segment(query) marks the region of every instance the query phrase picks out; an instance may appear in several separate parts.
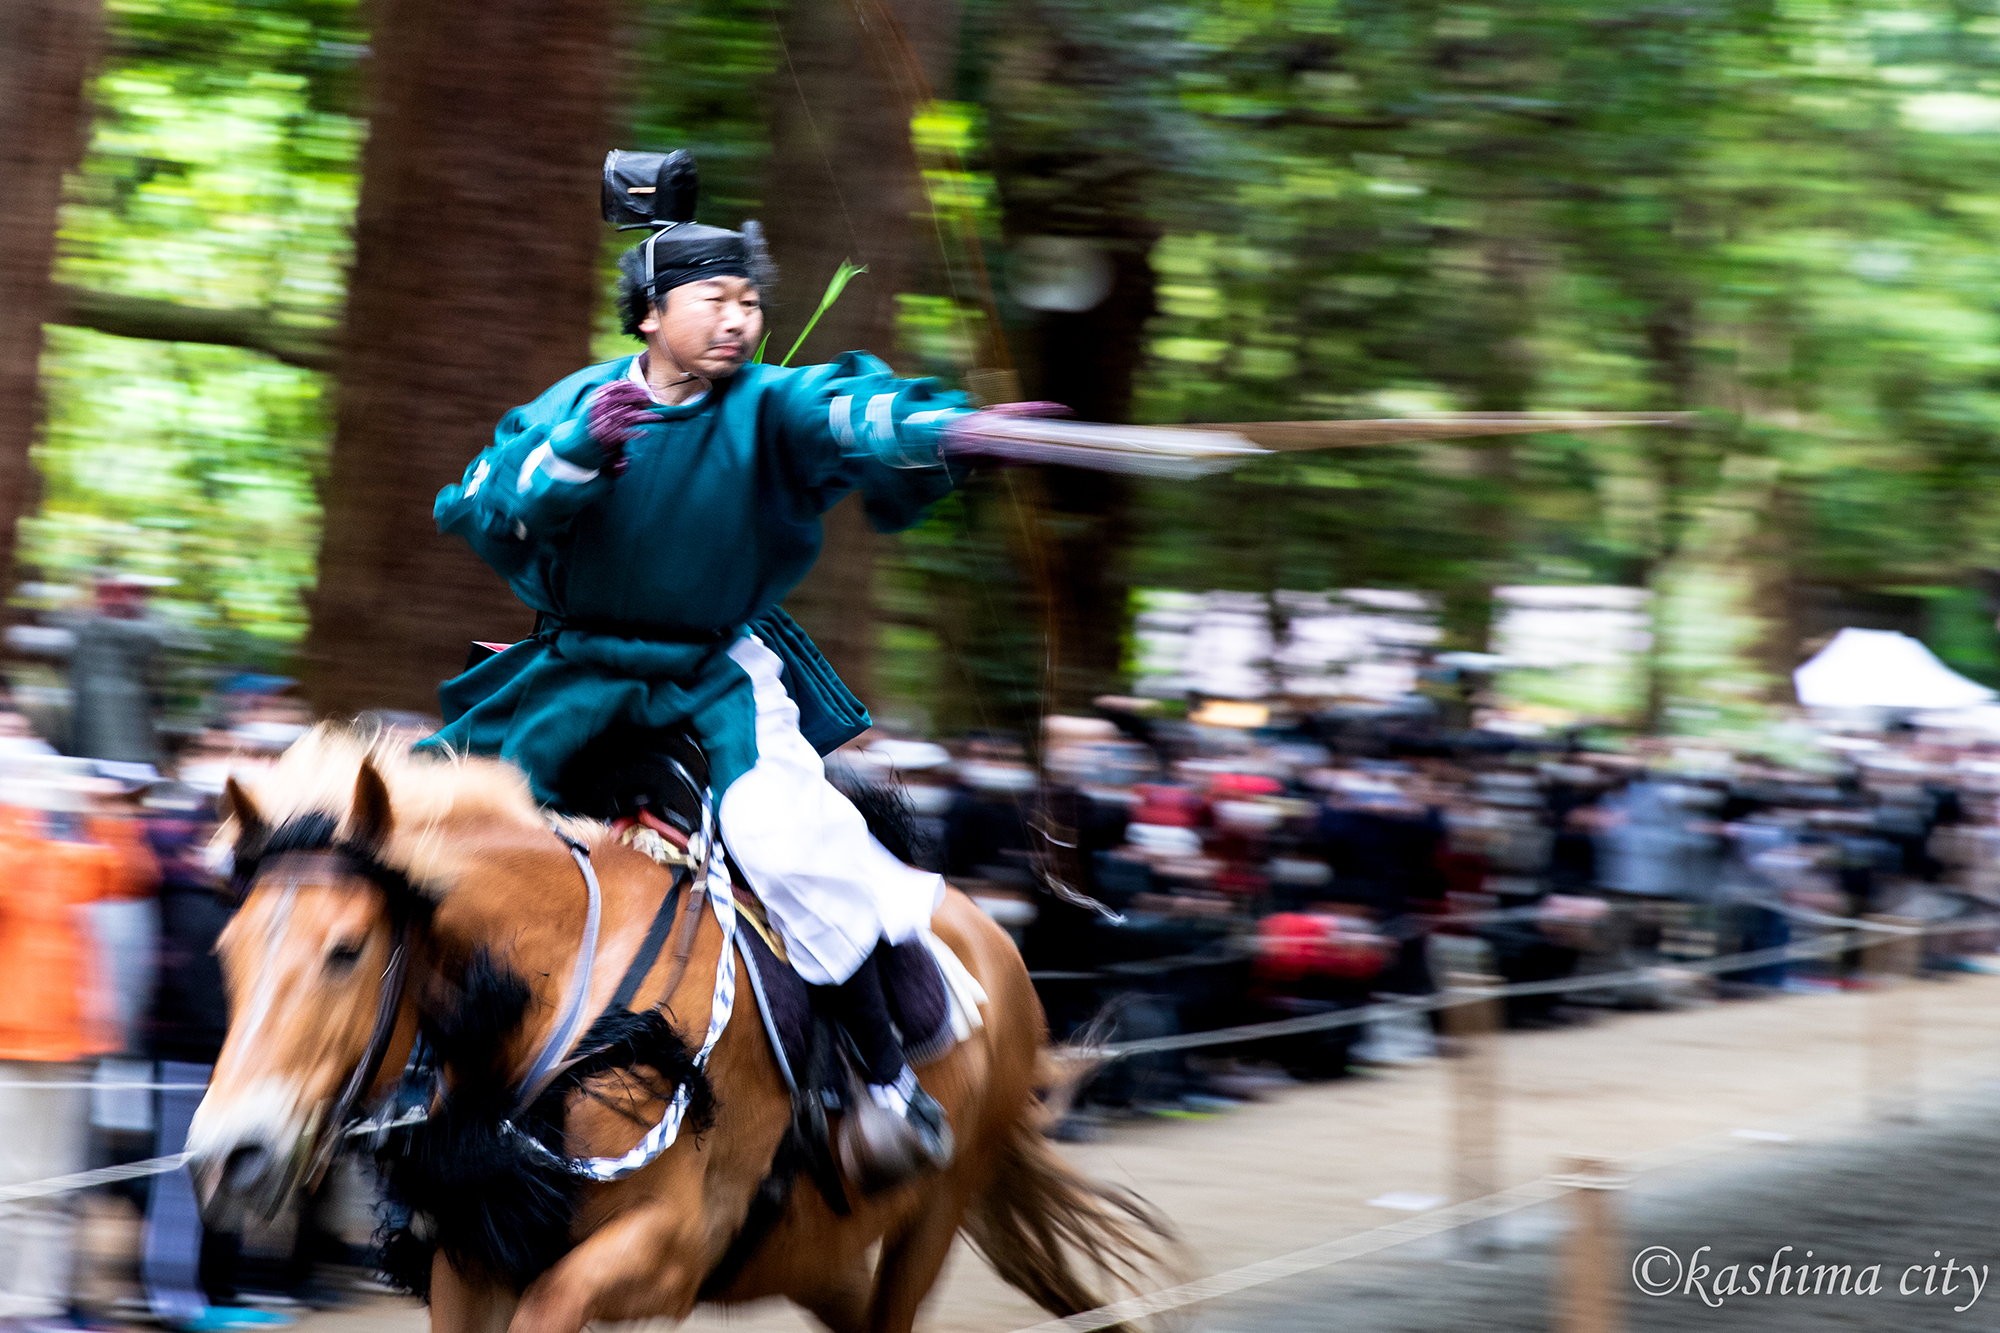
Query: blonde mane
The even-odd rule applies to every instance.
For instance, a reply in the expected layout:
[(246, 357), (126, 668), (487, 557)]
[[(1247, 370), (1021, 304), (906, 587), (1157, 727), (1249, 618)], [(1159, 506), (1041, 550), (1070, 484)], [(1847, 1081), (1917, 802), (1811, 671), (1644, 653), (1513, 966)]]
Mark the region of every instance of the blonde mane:
[[(380, 858), (419, 885), (436, 892), (447, 890), (465, 861), (467, 835), (475, 825), (492, 823), (544, 830), (558, 824), (587, 841), (599, 826), (583, 821), (557, 819), (537, 803), (521, 770), (504, 761), (445, 752), (410, 750), (407, 734), (321, 723), (292, 745), (272, 768), (240, 780), (263, 819), (274, 825), (304, 814), (323, 813), (347, 820), (357, 777), (364, 760), (375, 768), (388, 788), (394, 827)], [(220, 845), (232, 845), (237, 831), (233, 818), (217, 832)]]

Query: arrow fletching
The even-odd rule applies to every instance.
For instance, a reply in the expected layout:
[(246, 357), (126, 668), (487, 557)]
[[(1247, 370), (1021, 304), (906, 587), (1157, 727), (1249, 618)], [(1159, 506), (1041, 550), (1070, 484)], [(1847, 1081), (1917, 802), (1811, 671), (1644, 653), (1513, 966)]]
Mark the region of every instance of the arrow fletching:
[(1216, 473), (1272, 453), (1225, 429), (1111, 425), (1062, 420), (981, 414), (961, 421), (959, 448), (975, 456), (1022, 464), (1052, 464), (1094, 470), (1173, 479), (1188, 479)]

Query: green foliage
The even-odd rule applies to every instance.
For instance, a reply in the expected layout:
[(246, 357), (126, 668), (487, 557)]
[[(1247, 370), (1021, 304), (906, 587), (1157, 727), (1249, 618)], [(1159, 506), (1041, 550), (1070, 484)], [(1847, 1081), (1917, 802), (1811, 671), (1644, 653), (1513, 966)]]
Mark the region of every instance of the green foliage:
[[(1543, 581), (1635, 582), (1656, 588), (1665, 628), (1652, 701), (1674, 726), (1737, 715), (1776, 680), (1801, 631), (1780, 616), (1788, 586), (1923, 590), (1930, 639), (1960, 670), (2000, 677), (1982, 572), (2000, 555), (2000, 3), (1966, 0), (1873, 7), (1848, 0), (1518, 0), (1178, 0), (1145, 8), (1096, 0), (973, 0), (956, 81), (911, 127), (933, 215), (923, 291), (896, 294), (907, 355), (947, 376), (981, 364), (986, 336), (976, 259), (994, 266), (1002, 321), (1019, 334), (1035, 316), (1007, 299), (1006, 248), (1022, 235), (1085, 235), (1149, 258), (1157, 286), (1133, 415), (1152, 421), (1287, 419), (1465, 409), (1674, 407), (1700, 411), (1698, 427), (1289, 456), (1198, 484), (1141, 484), (1123, 518), (1138, 586), (1247, 589), (1389, 586), (1436, 593), (1455, 642), (1481, 647), (1495, 584)], [(96, 135), (63, 215), (61, 278), (117, 293), (268, 312), (281, 321), (329, 329), (338, 321), (356, 182), (361, 16), (353, 0), (113, 0)], [(312, 494), (329, 430), (321, 378), (231, 350), (143, 344), (56, 331), (47, 356), (46, 498), (25, 557), (57, 576), (112, 562), (175, 575), (188, 613), (281, 648), (301, 630), (317, 519)], [(975, 488), (899, 544), (886, 580), (892, 674), (930, 654), (939, 725), (999, 725), (1032, 696), (1038, 634), (1001, 495)], [(767, 159), (766, 101), (786, 75), (768, 4), (680, 0), (635, 7), (625, 146), (698, 151), (706, 220), (731, 225), (754, 215)], [(1641, 704), (1601, 681), (1574, 691), (1581, 705)], [(628, 351), (607, 301), (600, 351)]]
[[(1705, 568), (1861, 589), (1914, 581), (1968, 589), (2000, 556), (1993, 510), (2000, 451), (1994, 177), (2000, 23), (1991, 4), (1793, 5), (1721, 0), (1668, 8), (1638, 0), (1546, 0), (1513, 5), (1340, 3), (1202, 4), (1179, 9), (1173, 81), (1179, 110), (1203, 126), (1186, 153), (1151, 164), (1147, 203), (1167, 233), (1153, 254), (1162, 289), (1140, 412), (1159, 421), (1382, 414), (1404, 409), (1701, 408), (1699, 429), (1554, 437), (1273, 464), (1188, 493), (1152, 487), (1143, 574), (1185, 586), (1312, 587), (1377, 581), (1444, 592), (1550, 576), (1681, 586)], [(1763, 635), (1790, 652), (1796, 627), (1759, 621), (1748, 590), (1685, 620), (1691, 641), (1659, 655), (1668, 693), (1695, 698)], [(1745, 567), (1747, 535), (1718, 548), (1699, 517), (1741, 487), (1732, 459), (1767, 460), (1790, 503), (1754, 525), (1764, 560)], [(1954, 619), (1958, 659), (1972, 665), (1993, 655), (1990, 606)]]
[[(331, 329), (340, 317), (361, 125), (352, 114), (361, 45), (352, 4), (330, 0), (218, 4), (187, 0), (115, 0), (109, 8), (111, 50), (97, 82), (98, 126), (62, 215), (59, 279), (100, 290), (203, 306), (262, 310), (285, 322)], [(277, 660), (305, 628), (301, 594), (310, 588), (319, 517), (313, 490), (330, 432), (321, 377), (234, 349), (135, 341), (51, 328), (43, 363), (48, 423), (37, 455), (45, 485), (41, 514), (25, 525), (23, 559), (48, 577), (76, 582), (96, 567), (124, 567), (180, 580), (163, 598), (241, 658)]]
[(41, 513), (23, 526), (28, 548), (47, 574), (79, 581), (99, 567), (178, 579), (162, 598), (239, 660), (279, 662), (304, 625), (299, 593), (311, 586), (320, 515), (312, 487), (324, 434), (320, 377), (233, 349), (123, 340), (67, 329), (51, 331), (49, 444), (39, 456), (46, 494)]
[[(770, 152), (764, 95), (783, 65), (768, 0), (644, 0), (631, 6), (632, 35), (626, 54), (628, 121), (616, 146), (649, 151), (692, 150), (697, 156), (701, 181), (699, 219), (712, 225), (735, 227), (755, 216)], [(607, 302), (600, 315), (592, 350), (602, 359), (632, 354), (635, 344), (621, 332), (619, 313)], [(613, 244), (602, 248), (605, 291), (615, 289), (617, 255), (624, 246)], [(624, 233), (620, 239), (629, 244), (638, 233)]]

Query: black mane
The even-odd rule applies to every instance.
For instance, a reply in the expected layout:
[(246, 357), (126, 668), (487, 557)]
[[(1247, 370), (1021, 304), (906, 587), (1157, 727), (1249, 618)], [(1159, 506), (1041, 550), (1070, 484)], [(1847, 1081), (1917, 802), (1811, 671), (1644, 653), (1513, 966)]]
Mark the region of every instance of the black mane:
[[(483, 948), (474, 953), (450, 999), (433, 996), (422, 1017), (423, 1034), (455, 1077), (451, 1090), (407, 1140), (403, 1151), (381, 1158), (388, 1205), (379, 1237), (382, 1270), (396, 1285), (428, 1298), (432, 1256), (441, 1250), (460, 1271), (480, 1272), (519, 1291), (569, 1251), (580, 1182), (502, 1127), (517, 1098), (500, 1055), (522, 1020), (531, 992), (519, 975)], [(601, 1014), (574, 1048), (582, 1053), (513, 1124), (558, 1155), (564, 1151), (568, 1101), (575, 1094), (604, 1097), (586, 1082), (622, 1069), (652, 1095), (667, 1096), (675, 1084), (687, 1084), (691, 1094), (687, 1125), (698, 1131), (711, 1123), (715, 1105), (712, 1088), (685, 1043), (658, 1009)]]
[(233, 898), (240, 904), (273, 860), (291, 853), (331, 853), (342, 858), (356, 875), (369, 880), (384, 892), (392, 918), (399, 921), (427, 920), (436, 906), (432, 899), (398, 870), (379, 860), (378, 849), (338, 837), (339, 819), (334, 815), (320, 810), (297, 815), (270, 829), (246, 829), (234, 847), (231, 886)]

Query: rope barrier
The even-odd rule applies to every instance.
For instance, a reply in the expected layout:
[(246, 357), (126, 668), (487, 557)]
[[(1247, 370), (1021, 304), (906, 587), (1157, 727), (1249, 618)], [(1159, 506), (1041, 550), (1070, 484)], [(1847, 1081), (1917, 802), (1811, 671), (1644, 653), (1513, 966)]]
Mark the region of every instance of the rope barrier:
[(119, 1166), (109, 1167), (10, 1186), (0, 1187), (0, 1204), (42, 1197), (171, 1172), (184, 1166), (192, 1155), (186, 1152)]
[[(1654, 964), (1620, 972), (1490, 987), (1449, 989), (1434, 995), (1410, 997), (1321, 1014), (1088, 1047), (1071, 1047), (1066, 1053), (1074, 1057), (1109, 1062), (1128, 1057), (1314, 1033), (1492, 999), (1610, 989), (1683, 976), (1740, 971), (1845, 952), (1858, 946), (1846, 933), (1766, 949), (1673, 964)], [(2000, 924), (2000, 912), (1982, 917), (1961, 917), (1917, 927), (1835, 917), (1847, 931), (1868, 931), (1901, 936), (1950, 933)]]
[(204, 1091), (208, 1084), (172, 1083), (65, 1081), (27, 1081), (0, 1081), (0, 1090), (21, 1090), (32, 1089), (110, 1091)]
[[(1848, 932), (1766, 949), (1676, 964), (1655, 964), (1619, 972), (1492, 987), (1452, 988), (1431, 996), (1415, 996), (1327, 1013), (1090, 1047), (1069, 1047), (1066, 1055), (1109, 1062), (1134, 1056), (1299, 1035), (1365, 1024), (1376, 1020), (1424, 1013), (1491, 999), (1615, 988), (1691, 974), (1717, 974), (1830, 955), (1858, 947), (1850, 932), (1872, 932), (1903, 936), (1941, 934), (2000, 925), (2000, 913), (1948, 919), (1917, 927), (1846, 918), (1824, 918)], [(191, 1155), (180, 1154), (0, 1188), (0, 1204), (89, 1188), (169, 1172), (183, 1166)], [(0, 1088), (138, 1089), (189, 1091), (203, 1090), (206, 1085), (182, 1084), (18, 1083), (0, 1083)]]

